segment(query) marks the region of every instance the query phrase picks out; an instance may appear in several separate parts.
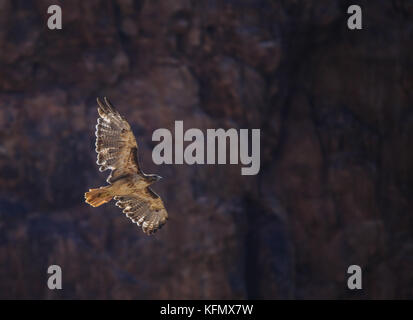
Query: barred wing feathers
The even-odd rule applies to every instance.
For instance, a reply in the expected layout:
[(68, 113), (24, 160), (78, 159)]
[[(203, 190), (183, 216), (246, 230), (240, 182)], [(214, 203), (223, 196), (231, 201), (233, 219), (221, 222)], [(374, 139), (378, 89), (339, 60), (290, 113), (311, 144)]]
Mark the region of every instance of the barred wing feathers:
[(128, 122), (120, 115), (105, 97), (103, 104), (98, 97), (97, 101), (99, 106), (98, 111), (100, 117), (96, 126), (96, 140), (97, 164), (101, 167), (98, 169), (102, 172), (109, 169), (112, 170), (110, 175), (107, 180), (108, 183), (112, 183), (122, 177), (129, 174), (140, 174), (140, 170), (137, 156), (138, 146), (134, 135)]
[(123, 211), (133, 222), (142, 227), (143, 232), (149, 235), (154, 233), (163, 226), (168, 218), (167, 212), (160, 197), (148, 187), (141, 192), (126, 196), (117, 196), (113, 199), (117, 200), (116, 205), (124, 210)]

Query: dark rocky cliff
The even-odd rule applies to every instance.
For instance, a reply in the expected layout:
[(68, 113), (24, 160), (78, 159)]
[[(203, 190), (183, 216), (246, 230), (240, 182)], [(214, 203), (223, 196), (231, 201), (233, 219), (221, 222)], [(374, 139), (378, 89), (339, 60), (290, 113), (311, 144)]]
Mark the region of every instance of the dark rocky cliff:
[[(107, 298), (128, 299), (173, 298), (413, 298), (413, 148), (413, 72), (413, 4), (408, 1), (357, 1), (363, 8), (364, 30), (347, 30), (347, 1), (140, 1), (124, 0), (52, 1), (63, 6), (63, 30), (51, 31), (46, 27), (48, 1), (1, 0), (0, 5), (0, 298)], [(94, 210), (82, 201), (85, 190), (102, 185), (105, 179), (95, 164), (94, 139), (97, 96), (108, 96), (132, 125), (140, 147), (140, 155), (145, 171), (166, 177), (153, 188), (163, 197), (171, 217), (166, 226), (153, 237), (147, 237), (111, 203)], [(185, 128), (261, 128), (261, 170), (258, 176), (240, 176), (240, 166), (153, 165), (151, 133), (160, 127), (173, 129), (174, 120), (183, 120)], [(347, 290), (347, 266), (358, 263), (364, 270), (362, 292)], [(47, 290), (47, 266), (57, 264), (63, 268), (63, 291)]]

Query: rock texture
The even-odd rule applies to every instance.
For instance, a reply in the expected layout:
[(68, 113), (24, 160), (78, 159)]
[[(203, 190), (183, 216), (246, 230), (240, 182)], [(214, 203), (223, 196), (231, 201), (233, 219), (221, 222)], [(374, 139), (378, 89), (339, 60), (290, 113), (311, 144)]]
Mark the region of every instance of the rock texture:
[[(363, 10), (363, 31), (347, 30), (347, 1), (330, 0), (304, 1), (186, 1), (80, 0), (52, 2), (63, 7), (63, 30), (50, 31), (47, 27), (49, 1), (0, 0), (0, 298), (81, 299), (302, 298), (413, 298), (413, 111), (413, 27), (413, 5), (408, 1), (358, 1)], [(154, 188), (165, 200), (171, 218), (165, 227), (153, 237), (144, 236), (112, 203), (94, 210), (83, 202), (83, 193), (90, 187), (103, 185), (106, 175), (98, 173), (94, 149), (94, 126), (97, 119), (95, 96), (108, 96), (132, 125), (141, 148), (141, 158), (145, 171), (160, 174), (166, 178)], [(160, 127), (173, 129), (174, 120), (183, 120), (185, 128), (261, 128), (261, 170), (258, 176), (240, 176), (240, 166), (153, 165), (151, 133)], [(363, 290), (355, 292), (347, 289), (347, 268), (354, 263), (363, 268)], [(63, 291), (47, 289), (47, 268), (54, 263), (63, 269)]]

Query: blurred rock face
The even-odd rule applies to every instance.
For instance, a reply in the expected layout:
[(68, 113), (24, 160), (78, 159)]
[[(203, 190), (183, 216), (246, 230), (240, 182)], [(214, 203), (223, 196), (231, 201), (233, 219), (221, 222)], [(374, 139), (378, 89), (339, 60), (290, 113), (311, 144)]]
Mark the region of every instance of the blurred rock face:
[[(412, 6), (396, 1), (362, 2), (364, 30), (350, 32), (346, 27), (346, 1), (187, 1), (57, 1), (63, 12), (63, 30), (53, 31), (46, 29), (48, 1), (20, 1), (0, 0), (0, 230), (0, 298), (160, 299), (216, 298), (413, 298), (413, 239), (412, 234), (413, 142), (412, 85)], [(97, 116), (95, 96), (108, 96), (132, 125), (140, 147), (140, 156), (145, 172), (161, 174), (165, 179), (153, 188), (162, 195), (171, 217), (166, 226), (152, 238), (146, 236), (111, 203), (94, 210), (83, 202), (83, 194), (88, 188), (103, 185), (107, 174), (100, 174), (95, 164), (94, 131)], [(159, 127), (172, 129), (175, 120), (183, 120), (186, 128), (261, 128), (261, 170), (258, 176), (241, 176), (239, 166), (156, 166), (151, 161), (152, 132)], [(362, 293), (347, 290), (347, 267), (356, 263), (364, 269)], [(63, 271), (63, 291), (51, 291), (46, 288), (48, 265), (59, 264)]]

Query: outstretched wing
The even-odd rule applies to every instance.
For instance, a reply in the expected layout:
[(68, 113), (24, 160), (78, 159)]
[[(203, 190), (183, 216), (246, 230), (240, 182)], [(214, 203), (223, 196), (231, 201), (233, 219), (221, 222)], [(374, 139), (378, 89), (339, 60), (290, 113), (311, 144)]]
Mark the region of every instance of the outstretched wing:
[(138, 149), (137, 143), (129, 124), (118, 112), (105, 97), (103, 103), (97, 98), (99, 116), (96, 127), (96, 141), (97, 163), (101, 172), (109, 169), (113, 171), (107, 179), (107, 183), (112, 183), (120, 178), (130, 174), (141, 173), (139, 166), (137, 155)]
[(139, 226), (142, 226), (143, 232), (149, 235), (154, 233), (163, 226), (168, 218), (168, 215), (161, 199), (154, 191), (147, 187), (141, 192), (126, 196), (118, 196), (114, 197), (117, 206), (123, 209), (123, 213)]

